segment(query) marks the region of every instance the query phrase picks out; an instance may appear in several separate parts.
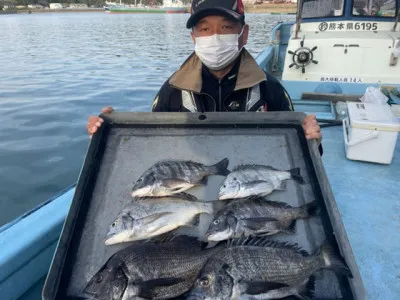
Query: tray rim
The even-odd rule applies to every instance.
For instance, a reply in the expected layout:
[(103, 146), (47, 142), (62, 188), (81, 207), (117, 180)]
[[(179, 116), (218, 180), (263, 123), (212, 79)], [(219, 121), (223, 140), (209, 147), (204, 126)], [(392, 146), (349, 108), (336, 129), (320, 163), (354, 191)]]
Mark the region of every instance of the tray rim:
[[(162, 125), (193, 128), (194, 127), (214, 127), (219, 124), (223, 127), (249, 126), (254, 127), (258, 125), (264, 127), (291, 127), (302, 131), (302, 122), (307, 114), (300, 112), (269, 112), (265, 113), (251, 112), (235, 112), (191, 113), (173, 112), (169, 113), (135, 112), (112, 112), (112, 113), (98, 115), (104, 119), (103, 125), (91, 139), (80, 173), (74, 196), (60, 236), (42, 292), (42, 300), (57, 299), (60, 283), (74, 230), (83, 202), (84, 194), (87, 190), (88, 185), (97, 178), (98, 163), (101, 159), (103, 154), (100, 146), (105, 144), (109, 132), (112, 127), (123, 127), (131, 125), (135, 127), (158, 127)], [(354, 277), (349, 280), (354, 299), (366, 299), (366, 292), (352, 249), (325, 170), (316, 140), (308, 140), (304, 138), (316, 177), (317, 177), (322, 196), (340, 253), (348, 265)]]

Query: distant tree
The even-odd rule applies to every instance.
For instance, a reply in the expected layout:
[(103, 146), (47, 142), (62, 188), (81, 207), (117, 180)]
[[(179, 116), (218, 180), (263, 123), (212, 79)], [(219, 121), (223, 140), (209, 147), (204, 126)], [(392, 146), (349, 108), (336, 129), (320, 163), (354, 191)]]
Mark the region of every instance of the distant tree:
[(45, 0), (38, 0), (37, 3), (37, 4), (42, 6), (45, 7), (49, 7), (49, 3)]

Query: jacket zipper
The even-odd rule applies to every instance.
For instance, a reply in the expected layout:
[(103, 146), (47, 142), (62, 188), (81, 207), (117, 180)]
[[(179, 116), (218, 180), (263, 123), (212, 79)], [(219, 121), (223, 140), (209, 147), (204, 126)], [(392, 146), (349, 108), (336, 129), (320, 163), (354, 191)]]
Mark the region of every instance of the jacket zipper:
[(222, 110), (222, 101), (221, 96), (222, 98), (221, 80), (219, 80), (219, 108), (221, 112)]
[[(194, 94), (199, 95), (203, 95), (207, 96), (212, 99), (214, 105), (213, 110), (213, 112), (216, 112), (216, 102), (214, 98), (210, 95), (206, 93), (200, 93), (190, 90), (186, 90), (193, 93)], [(170, 85), (174, 88), (180, 91), (182, 91), (181, 89), (173, 85)], [(202, 111), (204, 114), (204, 105), (202, 105), (203, 111)]]

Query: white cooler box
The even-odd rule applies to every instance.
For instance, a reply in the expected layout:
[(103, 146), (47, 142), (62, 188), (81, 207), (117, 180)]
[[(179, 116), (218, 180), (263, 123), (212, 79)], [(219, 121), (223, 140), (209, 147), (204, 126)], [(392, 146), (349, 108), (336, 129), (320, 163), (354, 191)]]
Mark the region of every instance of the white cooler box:
[(348, 114), (348, 119), (343, 120), (343, 127), (346, 153), (347, 159), (387, 164), (391, 163), (397, 139), (398, 133), (400, 130), (400, 123), (390, 109), (389, 105), (381, 105), (370, 103), (357, 103), (347, 102)]

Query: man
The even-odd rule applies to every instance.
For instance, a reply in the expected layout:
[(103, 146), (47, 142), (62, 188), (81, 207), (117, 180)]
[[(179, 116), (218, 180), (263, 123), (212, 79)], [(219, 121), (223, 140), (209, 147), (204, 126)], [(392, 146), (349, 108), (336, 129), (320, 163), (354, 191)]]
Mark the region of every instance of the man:
[[(153, 102), (152, 112), (206, 112), (221, 111), (225, 112), (244, 111), (291, 111), (292, 107), (290, 99), (282, 85), (275, 79), (263, 71), (244, 47), (248, 40), (249, 27), (245, 22), (244, 8), (241, 0), (192, 0), (191, 15), (187, 23), (187, 27), (192, 29), (191, 36), (195, 45), (195, 50), (179, 69), (164, 83)], [(322, 137), (319, 126), (314, 115), (309, 115), (304, 119), (303, 126), (307, 139), (316, 139), (320, 142)], [(96, 116), (90, 116), (87, 127), (89, 135), (94, 134), (104, 121)], [(112, 107), (107, 107), (102, 110), (103, 113), (111, 113)]]

